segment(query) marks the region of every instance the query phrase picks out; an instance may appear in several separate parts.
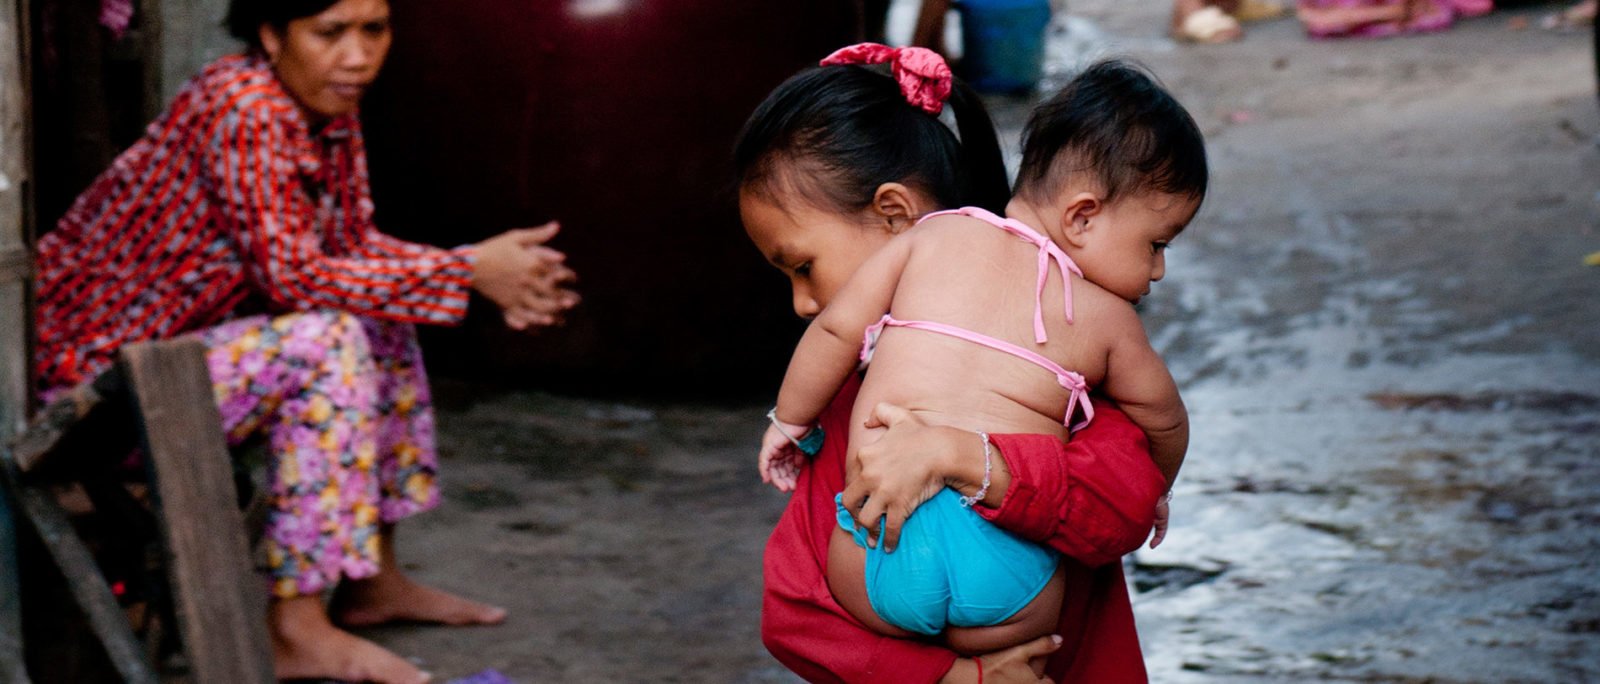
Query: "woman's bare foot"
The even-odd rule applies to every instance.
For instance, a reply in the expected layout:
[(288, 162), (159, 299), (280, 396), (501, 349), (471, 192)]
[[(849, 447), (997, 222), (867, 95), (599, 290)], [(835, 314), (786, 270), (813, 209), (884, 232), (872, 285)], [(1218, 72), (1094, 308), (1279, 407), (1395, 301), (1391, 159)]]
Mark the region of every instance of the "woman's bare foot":
[(363, 580), (345, 580), (334, 594), (330, 612), (337, 623), (350, 627), (368, 626), (397, 621), (436, 623), (451, 625), (489, 625), (501, 623), (506, 617), (505, 609), (465, 598), (418, 583), (396, 570), (390, 570)]
[(272, 643), (275, 675), (278, 679), (328, 679), (385, 684), (426, 684), (432, 677), (403, 658), (371, 642), (339, 629), (331, 624), (319, 598), (313, 595), (273, 601), (269, 613), (269, 628)]
[(1576, 24), (1585, 21), (1594, 21), (1600, 12), (1600, 3), (1595, 0), (1582, 0), (1567, 10), (1565, 14), (1568, 20)]
[(1411, 3), (1404, 3), (1385, 5), (1321, 8), (1302, 6), (1297, 10), (1297, 16), (1307, 29), (1314, 34), (1335, 34), (1347, 32), (1368, 24), (1395, 22), (1405, 21), (1410, 16)]

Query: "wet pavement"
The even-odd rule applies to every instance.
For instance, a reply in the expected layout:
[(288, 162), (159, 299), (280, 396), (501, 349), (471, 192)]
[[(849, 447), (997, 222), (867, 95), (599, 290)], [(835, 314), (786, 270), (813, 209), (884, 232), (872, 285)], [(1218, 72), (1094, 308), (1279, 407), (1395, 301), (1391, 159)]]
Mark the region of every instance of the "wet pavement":
[(1146, 321), (1185, 392), (1195, 431), (1187, 467), (1178, 482), (1171, 542), (1133, 555), (1135, 609), (1154, 681), (1325, 680), (1574, 683), (1600, 676), (1600, 279), (1600, 270), (1582, 266), (1582, 255), (1600, 246), (1600, 128), (1587, 36), (1510, 30), (1510, 17), (1526, 13), (1494, 14), (1445, 34), (1375, 42), (1307, 43), (1288, 21), (1260, 27), (1236, 47), (1139, 53), (1186, 101), (1206, 129), (1217, 178), (1205, 211), (1169, 253), (1169, 277), (1151, 296)]
[[(1251, 26), (1245, 42), (1227, 47), (1178, 47), (1163, 39), (1164, 3), (1075, 2), (1070, 34), (1056, 36), (1054, 57), (1061, 65), (1105, 49), (1148, 63), (1190, 108), (1207, 133), (1215, 180), (1206, 208), (1169, 253), (1169, 274), (1143, 306), (1147, 326), (1183, 388), (1194, 426), (1193, 445), (1177, 488), (1169, 542), (1128, 558), (1137, 618), (1153, 680), (1159, 682), (1305, 681), (1600, 682), (1600, 268), (1582, 266), (1583, 255), (1600, 249), (1600, 126), (1588, 34), (1513, 29), (1513, 21), (1554, 7), (1498, 13), (1437, 35), (1368, 42), (1309, 42), (1291, 20)], [(401, 556), (420, 577), (512, 607), (509, 625), (484, 629), (392, 628), (373, 635), (448, 678), (494, 667), (518, 681), (794, 682), (758, 643), (760, 552), (784, 498), (758, 485), (752, 467), (763, 408), (627, 405), (524, 394), (451, 401), (441, 415), (446, 505), (402, 528)], [(1028, 103), (998, 98), (997, 120), (1014, 137)]]

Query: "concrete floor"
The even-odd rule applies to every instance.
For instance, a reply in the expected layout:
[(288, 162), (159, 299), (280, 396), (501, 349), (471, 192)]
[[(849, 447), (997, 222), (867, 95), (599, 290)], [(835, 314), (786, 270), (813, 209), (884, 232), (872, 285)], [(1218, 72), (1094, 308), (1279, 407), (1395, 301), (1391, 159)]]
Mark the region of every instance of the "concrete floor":
[[(1600, 268), (1582, 266), (1582, 256), (1600, 249), (1600, 130), (1589, 34), (1514, 28), (1555, 6), (1496, 13), (1440, 34), (1379, 41), (1310, 42), (1290, 19), (1258, 25), (1236, 46), (1179, 47), (1164, 39), (1165, 3), (1074, 2), (1070, 31), (1053, 39), (1053, 80), (1088, 53), (1110, 50), (1147, 63), (1187, 104), (1208, 135), (1215, 181), (1205, 209), (1169, 254), (1169, 274), (1143, 306), (1147, 325), (1185, 391), (1195, 431), (1167, 545), (1130, 557), (1136, 612), (1152, 677), (1157, 682), (1298, 681), (1539, 682), (1600, 680), (1600, 306)], [(764, 409), (612, 404), (522, 393), (451, 402), (440, 415), (446, 505), (402, 527), (401, 558), (424, 579), (509, 606), (514, 617), (503, 627), (470, 629), (403, 627), (371, 634), (447, 679), (494, 667), (519, 682), (614, 681), (793, 682), (758, 639), (761, 548), (785, 501), (759, 484), (752, 463)], [(997, 98), (997, 120), (1013, 139), (1029, 103)]]

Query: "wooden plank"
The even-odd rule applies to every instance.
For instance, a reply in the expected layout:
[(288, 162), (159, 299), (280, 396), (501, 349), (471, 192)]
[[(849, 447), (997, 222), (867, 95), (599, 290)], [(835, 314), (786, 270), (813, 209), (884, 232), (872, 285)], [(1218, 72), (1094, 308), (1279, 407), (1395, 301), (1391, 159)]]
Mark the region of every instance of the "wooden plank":
[(112, 459), (121, 458), (134, 444), (124, 398), (127, 390), (121, 371), (114, 369), (61, 395), (40, 411), (22, 432), (11, 441), (12, 456), (20, 472), (31, 475), (49, 466), (54, 454), (62, 452), (94, 455)]
[(233, 39), (221, 28), (228, 9), (229, 0), (142, 0), (142, 13), (145, 61), (146, 103), (147, 118), (154, 119), (174, 97), (183, 84), (210, 62), (223, 55), (242, 50), (243, 46)]
[(0, 283), (12, 283), (25, 282), (31, 278), (32, 270), (32, 260), (30, 251), (20, 245), (7, 248), (0, 248)]
[[(9, 684), (24, 683), (29, 681), (24, 662), (20, 615), (20, 599), (16, 550), (17, 546), (15, 523), (12, 512), (15, 504), (6, 485), (0, 483), (0, 681)], [(4, 467), (5, 458), (0, 456), (0, 467)]]
[[(4, 444), (21, 426), (27, 411), (28, 343), (27, 246), (29, 213), (30, 122), (28, 52), (30, 48), (29, 0), (0, 0), (0, 445)], [(0, 492), (0, 684), (25, 684), (30, 680), (24, 668), (21, 626), (19, 572), (14, 525), (19, 517), (15, 499), (5, 491)], [(9, 450), (0, 448), (0, 470), (11, 473)], [(9, 488), (5, 477), (0, 475), (0, 491)]]
[(158, 680), (153, 670), (145, 659), (142, 646), (130, 627), (126, 616), (105, 581), (91, 555), (72, 527), (65, 514), (51, 494), (36, 487), (18, 486), (14, 477), (7, 477), (5, 485), (12, 492), (65, 578), (71, 592), (119, 674), (129, 684), (155, 684)]
[(173, 340), (130, 345), (122, 351), (121, 363), (144, 428), (144, 443), (158, 515), (162, 527), (180, 634), (196, 682), (239, 684), (274, 682), (266, 622), (266, 604), (262, 583), (254, 572), (236, 497), (231, 463), (201, 344), (190, 337)]

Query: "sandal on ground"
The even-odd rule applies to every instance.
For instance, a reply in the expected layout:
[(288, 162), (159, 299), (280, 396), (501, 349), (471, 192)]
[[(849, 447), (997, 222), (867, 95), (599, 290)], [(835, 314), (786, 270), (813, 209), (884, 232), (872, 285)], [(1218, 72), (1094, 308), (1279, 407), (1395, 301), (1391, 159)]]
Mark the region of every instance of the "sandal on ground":
[(1583, 0), (1562, 11), (1545, 16), (1540, 23), (1541, 27), (1548, 30), (1573, 30), (1590, 26), (1594, 23), (1598, 3), (1594, 0)]
[(1235, 41), (1242, 37), (1242, 30), (1238, 21), (1216, 6), (1206, 6), (1191, 13), (1183, 19), (1174, 31), (1174, 38), (1179, 41), (1200, 44), (1217, 44)]

